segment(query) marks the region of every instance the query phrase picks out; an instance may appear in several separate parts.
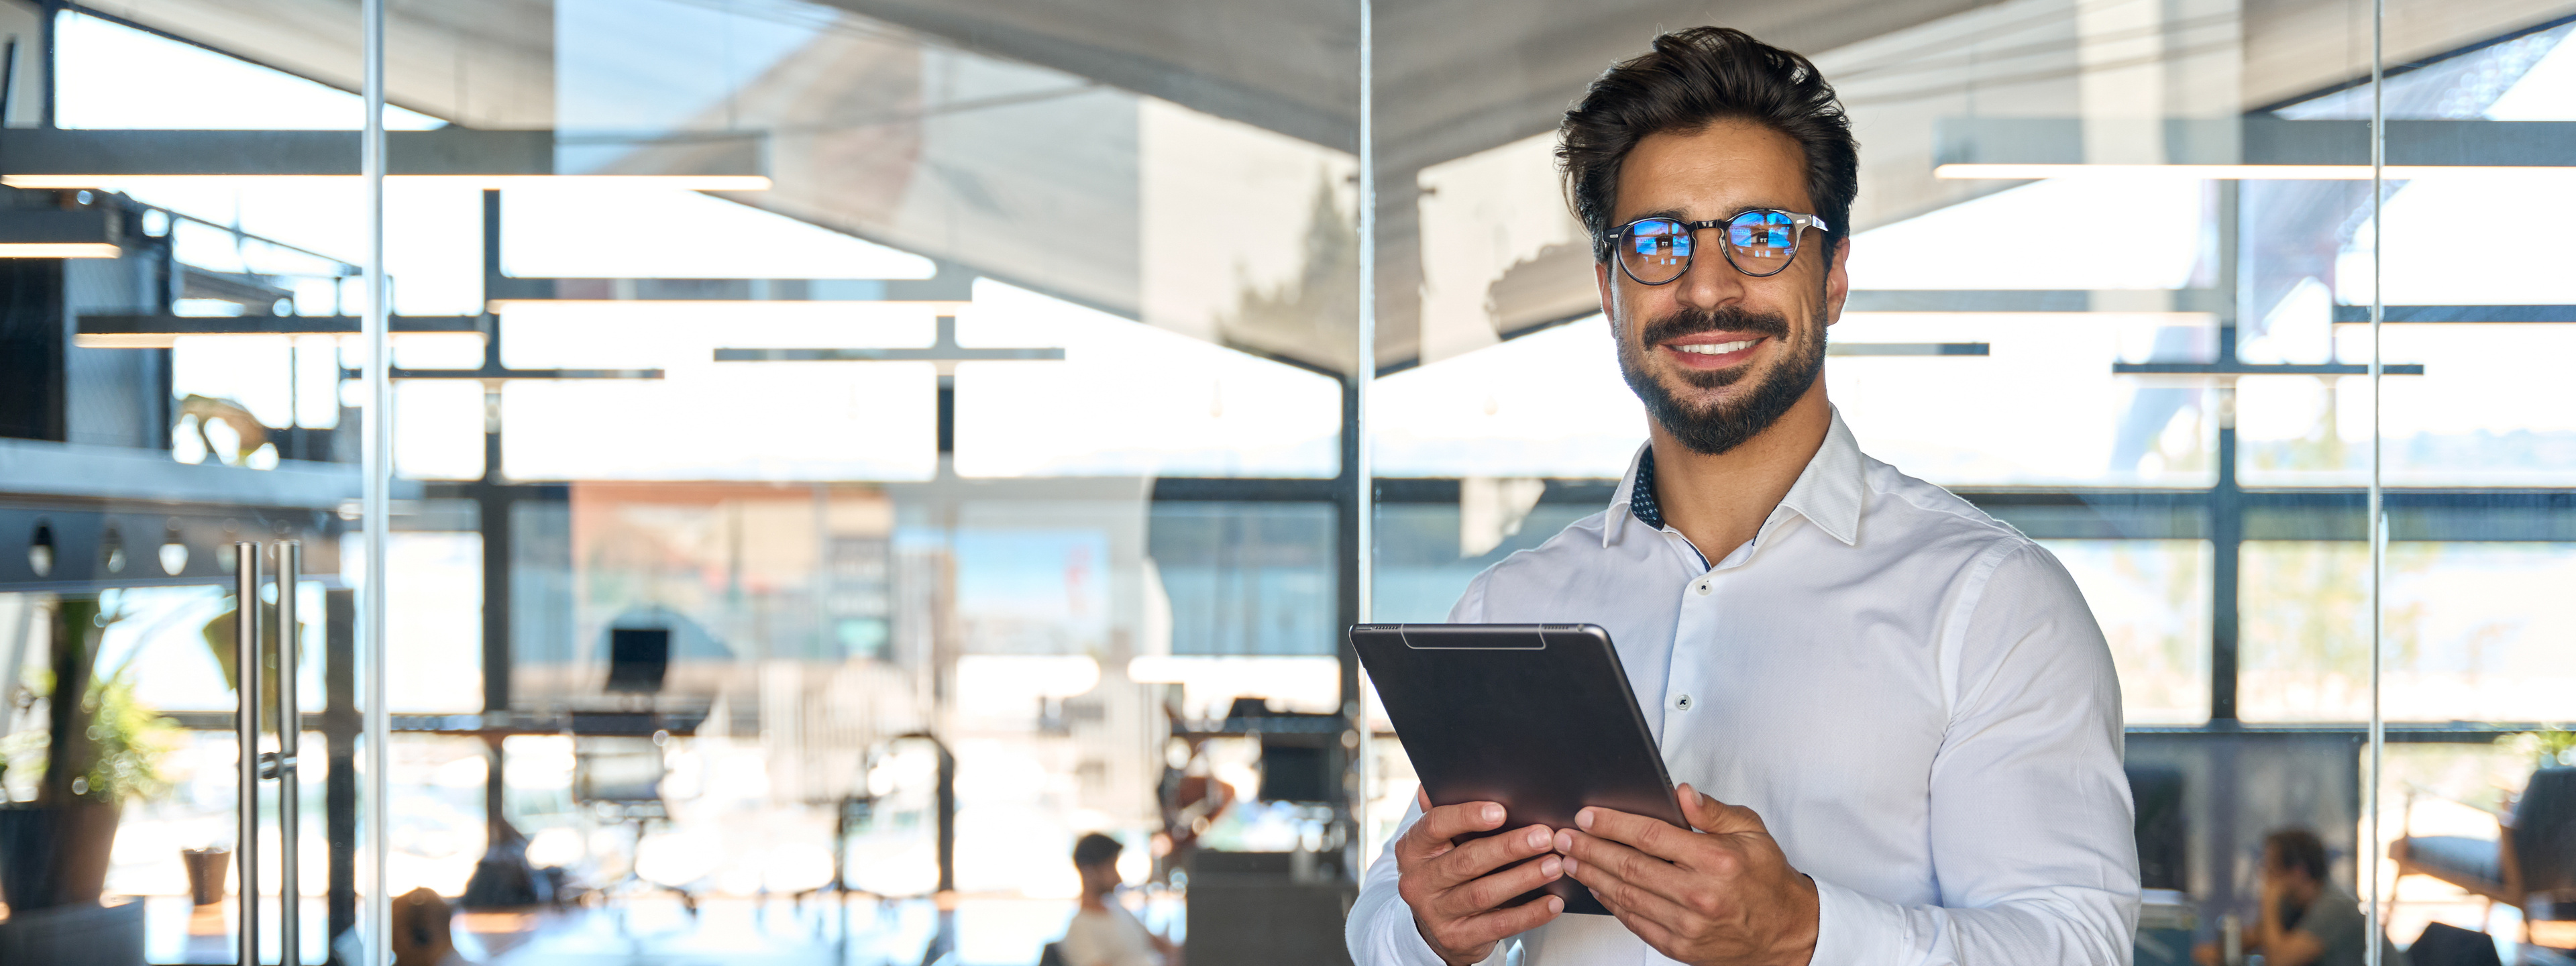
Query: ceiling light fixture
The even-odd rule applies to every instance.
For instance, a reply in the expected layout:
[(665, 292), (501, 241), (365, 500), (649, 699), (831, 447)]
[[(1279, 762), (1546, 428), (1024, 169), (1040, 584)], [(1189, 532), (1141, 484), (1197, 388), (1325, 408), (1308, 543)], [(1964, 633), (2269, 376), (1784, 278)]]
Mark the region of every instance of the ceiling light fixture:
[(101, 242), (85, 243), (0, 243), (0, 258), (36, 258), (59, 259), (116, 258), (121, 256), (123, 250), (118, 245)]
[[(602, 186), (707, 191), (768, 191), (774, 184), (766, 175), (731, 174), (573, 175), (529, 174), (389, 174), (386, 180), (396, 184), (456, 186), (485, 190), (571, 186)], [(104, 189), (113, 191), (268, 186), (310, 186), (359, 183), (359, 175), (177, 174), (101, 174), (0, 174), (0, 186), (36, 190)]]
[(496, 315), (506, 315), (517, 310), (548, 307), (703, 308), (738, 309), (764, 307), (794, 307), (808, 311), (819, 306), (842, 306), (896, 309), (917, 309), (943, 315), (954, 315), (971, 306), (972, 302), (935, 300), (905, 301), (887, 301), (855, 299), (542, 299), (513, 298), (487, 300), (484, 311)]
[[(24, 189), (53, 190), (354, 183), (359, 181), (359, 132), (316, 130), (88, 130), (11, 128), (0, 131), (0, 185)], [(490, 189), (583, 184), (721, 191), (765, 191), (772, 186), (764, 159), (766, 134), (756, 133), (680, 142), (658, 135), (561, 137), (551, 130), (493, 131), (450, 129), (386, 132), (386, 176), (397, 183), (454, 185)]]
[[(83, 315), (78, 318), (74, 344), (81, 348), (173, 348), (182, 337), (273, 336), (329, 335), (347, 338), (361, 334), (358, 316), (291, 316), (267, 315), (215, 316)], [(481, 335), (481, 318), (474, 316), (395, 316), (390, 319), (390, 334), (397, 338), (413, 335)]]
[[(2112, 177), (2164, 176), (2206, 180), (2301, 180), (2306, 181), (2369, 180), (2373, 170), (2367, 165), (2263, 164), (2097, 164), (2075, 163), (1984, 163), (1962, 162), (1937, 165), (1933, 171), (1937, 179), (2030, 180), (2089, 176)], [(2383, 169), (2386, 180), (2407, 180), (2463, 174), (2518, 177), (2563, 177), (2576, 172), (2576, 167), (2391, 165)]]

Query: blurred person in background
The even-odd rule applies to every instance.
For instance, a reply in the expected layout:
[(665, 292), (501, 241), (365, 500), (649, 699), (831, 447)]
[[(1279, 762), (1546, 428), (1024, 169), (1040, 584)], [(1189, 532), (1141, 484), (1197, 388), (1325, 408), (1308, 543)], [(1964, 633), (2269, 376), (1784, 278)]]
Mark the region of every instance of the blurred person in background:
[[(2357, 896), (2329, 877), (2327, 850), (2318, 836), (2303, 827), (2275, 831), (2265, 838), (2259, 890), (2260, 911), (2243, 938), (2243, 953), (2264, 955), (2266, 966), (2365, 966), (2369, 927)], [(2195, 959), (2206, 966), (2221, 966), (2222, 954), (2216, 943), (2204, 943), (2195, 949)], [(2385, 966), (2407, 966), (2405, 957), (2383, 938), (2381, 963)]]
[(1149, 930), (1118, 901), (1117, 892), (1124, 885), (1115, 865), (1123, 850), (1121, 843), (1097, 832), (1084, 835), (1075, 846), (1072, 859), (1081, 878), (1082, 892), (1079, 909), (1056, 948), (1066, 966), (1182, 966), (1180, 947)]

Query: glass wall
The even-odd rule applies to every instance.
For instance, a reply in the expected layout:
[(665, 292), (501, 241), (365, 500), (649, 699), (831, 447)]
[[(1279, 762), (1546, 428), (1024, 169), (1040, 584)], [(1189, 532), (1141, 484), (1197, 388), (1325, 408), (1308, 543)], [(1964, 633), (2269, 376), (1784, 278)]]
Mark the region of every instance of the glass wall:
[[(1828, 341), (1827, 393), (1867, 454), (1952, 491), (2039, 541), (2071, 571), (2106, 633), (2119, 674), (2149, 900), (2138, 961), (2183, 962), (2227, 920), (2253, 921), (2267, 833), (2303, 827), (2325, 840), (2336, 880), (2359, 896), (2384, 895), (2388, 935), (2405, 947), (2433, 921), (2486, 929), (2485, 895), (2501, 895), (2490, 932), (2512, 957), (2523, 893), (2384, 859), (2404, 834), (2470, 836), (2493, 869), (2498, 810), (2510, 812), (2547, 738), (2525, 732), (2568, 716), (2549, 595), (2566, 504), (2553, 434), (2567, 407), (2524, 369), (2566, 314), (2563, 272), (2519, 265), (2570, 253), (2549, 217), (2564, 156), (2521, 143), (2576, 106), (2560, 70), (2563, 12), (2391, 5), (2384, 53), (2387, 172), (2374, 205), (2370, 147), (2374, 27), (2368, 10), (2346, 6), (2039, 2), (1952, 12), (1878, 7), (1858, 19), (1790, 12), (1728, 25), (1809, 55), (1842, 95), (1862, 149), (1847, 303)], [(1583, 245), (1552, 169), (1556, 115), (1605, 63), (1636, 53), (1651, 29), (1610, 15), (1552, 23), (1542, 47), (1477, 46), (1473, 68), (1434, 15), (1380, 14), (1379, 322), (1397, 370), (1381, 376), (1367, 432), (1383, 483), (1376, 580), (1379, 619), (1438, 620), (1478, 570), (1603, 506), (1645, 434), (1642, 411), (1619, 377)], [(2462, 210), (2472, 196), (2533, 206), (2494, 230), (2493, 273), (2448, 258), (2432, 213)], [(1385, 732), (1372, 811), (1398, 815), (1413, 786)], [(2389, 721), (2382, 820), (2372, 823), (2370, 722)], [(2387, 512), (2386, 563), (2375, 571), (2368, 524), (2375, 457)], [(2374, 278), (2388, 308), (2373, 329)]]
[[(0, 745), (13, 810), (49, 809), (57, 663), (84, 660), (152, 772), (121, 790), (106, 891), (158, 964), (232, 956), (237, 905), (190, 872), (240, 842), (232, 544), (299, 539), (300, 909), (304, 959), (348, 950), (378, 866), (390, 895), (424, 889), (456, 914), (443, 940), (489, 963), (659, 951), (968, 964), (1033, 962), (1076, 909), (1075, 838), (1108, 834), (1139, 917), (1215, 961), (1255, 934), (1313, 938), (1268, 954), (1327, 962), (1347, 894), (1414, 794), (1410, 761), (1342, 638), (1350, 622), (1441, 622), (1475, 574), (1605, 508), (1646, 434), (1554, 167), (1555, 125), (1601, 68), (1710, 13), (1687, 5), (1222, 5), (506, 0), (386, 12), (383, 357), (358, 336), (372, 257), (354, 133), (365, 118), (359, 0), (288, 10), (182, 1), (111, 9), (0, 1), (0, 534), (0, 629), (12, 698)], [(2117, 663), (2148, 903), (2137, 960), (2175, 963), (2257, 913), (2267, 834), (2305, 828), (2401, 947), (2438, 922), (2487, 931), (2508, 953), (2576, 948), (2550, 855), (2576, 628), (2552, 603), (2576, 572), (2576, 418), (2546, 361), (2576, 321), (2566, 233), (2576, 62), (2567, 10), (2530, 0), (2467, 5), (2179, 0), (1730, 10), (1728, 24), (1809, 56), (1842, 93), (1862, 149), (1847, 303), (1829, 338), (1826, 390), (1865, 452), (2020, 529), (2067, 566)], [(367, 423), (389, 410), (392, 485), (374, 500), (361, 481)]]

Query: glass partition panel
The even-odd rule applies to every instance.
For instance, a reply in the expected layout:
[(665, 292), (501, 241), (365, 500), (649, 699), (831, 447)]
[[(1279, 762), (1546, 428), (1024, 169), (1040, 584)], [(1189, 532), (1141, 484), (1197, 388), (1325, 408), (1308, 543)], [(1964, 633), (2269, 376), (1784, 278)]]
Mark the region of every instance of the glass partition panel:
[[(373, 358), (358, 338), (366, 268), (368, 183), (358, 176), (358, 130), (367, 121), (359, 3), (301, 10), (103, 10), (10, 0), (0, 8), (0, 238), (0, 484), (0, 644), (10, 705), (0, 736), (11, 841), (46, 843), (59, 866), (21, 844), (2, 849), (14, 956), (54, 963), (122, 954), (150, 962), (314, 961), (356, 956), (361, 885), (360, 694), (358, 610), (368, 489), (359, 469), (367, 395), (356, 386)], [(404, 280), (396, 311), (451, 319), (480, 310), (480, 272), (436, 240), (479, 233), (454, 191), (425, 186), (390, 200), (420, 223), (387, 253)], [(474, 477), (481, 447), (438, 446), (455, 415), (430, 402), (396, 434), (418, 474)], [(420, 101), (383, 112), (386, 127), (426, 135), (450, 122)], [(470, 327), (419, 326), (434, 366), (437, 338), (475, 340)], [(68, 867), (104, 871), (102, 880), (58, 877)], [(245, 545), (258, 573), (240, 572)]]
[[(821, 3), (559, 2), (494, 11), (494, 23), (444, 34), (391, 24), (389, 55), (451, 85), (407, 102), (451, 125), (458, 156), (508, 174), (473, 181), (441, 211), (388, 215), (418, 264), (468, 266), (452, 344), (397, 347), (400, 470), (462, 526), (416, 526), (390, 540), (395, 728), (454, 758), (394, 773), (397, 832), (416, 799), (418, 835), (391, 842), (410, 878), (464, 912), (458, 937), (499, 958), (650, 955), (1033, 963), (1078, 909), (1077, 839), (1108, 835), (1139, 920), (1176, 939), (1194, 855), (1212, 849), (1326, 852), (1352, 839), (1337, 771), (1343, 682), (1335, 648), (1349, 603), (1345, 388), (1356, 304), (1352, 9), (1265, 10), (1262, 23), (1179, 23), (1146, 3), (1053, 11), (863, 9)], [(483, 826), (470, 862), (432, 847), (459, 821)], [(395, 267), (399, 297), (433, 272)], [(820, 897), (790, 914), (762, 900)]]
[[(2326, 854), (2318, 882), (2358, 915), (2372, 894), (2373, 605), (2382, 601), (2368, 541), (2373, 427), (2382, 429), (2393, 539), (2385, 598), (2388, 717), (2477, 717), (2467, 689), (2529, 676), (2529, 695), (2549, 693), (2541, 620), (2515, 613), (2504, 588), (2554, 572), (2547, 545), (2476, 541), (2557, 540), (2550, 494), (2511, 507), (2437, 488), (2549, 485), (2553, 407), (2513, 354), (2468, 349), (2489, 330), (2546, 347), (2548, 309), (2505, 309), (2564, 274), (2533, 270), (2471, 294), (2426, 264), (2397, 265), (2401, 244), (2425, 257), (2444, 246), (2404, 199), (2463, 172), (2401, 169), (2387, 181), (2385, 286), (2445, 294), (2418, 311), (2458, 324), (2391, 324), (2371, 343), (2373, 42), (2370, 14), (2328, 5), (2018, 3), (1960, 11), (1783, 12), (1729, 25), (1807, 57), (1839, 93), (1859, 145), (1858, 190), (1847, 221), (1849, 292), (1824, 340), (1823, 390), (1863, 452), (2020, 531), (2065, 568), (2103, 632), (2118, 679), (2146, 900), (2135, 960), (2183, 963), (2233, 929), (2254, 929), (2282, 831), (2311, 834)], [(1629, 515), (1613, 498), (1647, 435), (1645, 413), (1625, 381), (1584, 226), (1570, 213), (1555, 151), (1562, 113), (1601, 71), (1697, 16), (1664, 11), (1547, 20), (1543, 44), (1459, 43), (1441, 16), (1388, 10), (1376, 20), (1377, 302), (1381, 363), (1366, 439), (1383, 477), (1373, 556), (1378, 620), (1440, 621), (1474, 576), (1596, 514)], [(2387, 36), (2389, 118), (2463, 120), (2555, 117), (2513, 88), (2547, 83), (2558, 24), (2529, 4), (2517, 10), (2408, 14)], [(1392, 824), (1415, 787), (1388, 732), (1369, 808)], [(2451, 136), (2392, 121), (2389, 165), (2452, 164), (2399, 142)], [(1722, 627), (1757, 623), (1731, 614), (1703, 647), (1791, 648), (1799, 641), (1729, 642)], [(1666, 575), (1678, 595), (1705, 568), (1687, 564)], [(1579, 601), (1556, 600), (1547, 619), (1584, 619)], [(2400, 947), (2422, 933), (2422, 919), (2392, 921)], [(2391, 363), (2380, 396), (2369, 388), (2374, 357)], [(1858, 718), (1819, 710), (1815, 728)], [(2548, 173), (2495, 174), (2537, 187)], [(1717, 562), (1738, 547), (1696, 547)]]
[[(2539, 266), (2564, 261), (2568, 242), (2544, 226), (2566, 202), (2572, 170), (2565, 152), (2512, 140), (2514, 132), (2554, 130), (2576, 115), (2576, 28), (2533, 11), (2475, 44), (2393, 70), (2386, 85), (2388, 163), (2403, 165), (2440, 132), (2459, 138), (2458, 158), (2387, 183), (2382, 203), (2342, 249), (2332, 319), (2334, 350), (2354, 358), (2374, 336), (2389, 361), (2422, 364), (2422, 375), (2385, 377), (2379, 395), (2380, 472), (2388, 486), (2382, 702), (2393, 738), (2380, 787), (2381, 884), (2394, 937), (2432, 936), (2437, 924), (2485, 933), (2504, 959), (2526, 962), (2563, 958), (2576, 948), (2576, 917), (2566, 863), (2545, 845), (2567, 822), (2558, 815), (2575, 759), (2558, 723), (2576, 715), (2567, 687), (2569, 631), (2554, 598), (2570, 559), (2571, 464), (2564, 402), (2527, 394), (2556, 381), (2529, 368), (2576, 329), (2576, 296), (2563, 273)], [(2475, 197), (2513, 210), (2486, 235), (2493, 280), (2474, 283), (2437, 239), (2439, 218)], [(2371, 326), (2372, 278), (2352, 269), (2375, 254), (2382, 324)], [(2317, 116), (2352, 116), (2368, 107), (2346, 99), (2315, 104)], [(2351, 475), (2369, 468), (2348, 460), (2311, 472)], [(2353, 401), (2368, 391), (2362, 379), (2335, 391)], [(2367, 439), (2373, 427), (2356, 424), (2340, 436)]]

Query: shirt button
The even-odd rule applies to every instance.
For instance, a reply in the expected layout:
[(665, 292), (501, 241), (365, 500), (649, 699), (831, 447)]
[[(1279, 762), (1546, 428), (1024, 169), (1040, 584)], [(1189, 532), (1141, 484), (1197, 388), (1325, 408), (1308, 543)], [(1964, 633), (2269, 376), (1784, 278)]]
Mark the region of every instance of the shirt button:
[(1693, 705), (1693, 698), (1686, 693), (1676, 695), (1672, 700), (1673, 710), (1685, 712), (1689, 711)]
[(1692, 585), (1692, 589), (1694, 593), (1700, 596), (1707, 596), (1712, 592), (1713, 588), (1712, 583), (1704, 579)]

